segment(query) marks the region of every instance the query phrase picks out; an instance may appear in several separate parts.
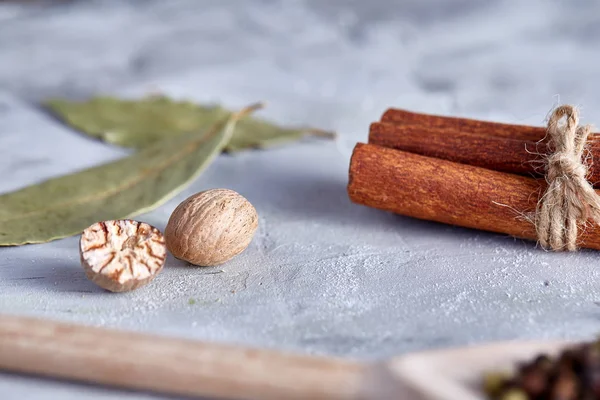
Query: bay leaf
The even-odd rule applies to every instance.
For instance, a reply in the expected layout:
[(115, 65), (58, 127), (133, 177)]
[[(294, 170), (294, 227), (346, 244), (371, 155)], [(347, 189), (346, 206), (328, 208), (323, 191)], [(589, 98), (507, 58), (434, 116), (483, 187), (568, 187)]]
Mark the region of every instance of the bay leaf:
[(281, 127), (259, 118), (249, 118), (247, 117), (240, 120), (231, 139), (224, 149), (227, 152), (234, 152), (250, 148), (263, 149), (280, 145), (285, 143), (299, 140), (306, 136), (313, 136), (332, 139), (336, 137), (334, 133), (321, 130), (309, 128), (305, 129)]
[[(72, 101), (64, 99), (50, 99), (44, 103), (45, 107), (62, 122), (85, 134), (112, 144), (124, 147), (140, 149), (160, 140), (205, 128), (230, 114), (229, 110), (217, 105), (202, 106), (188, 101), (176, 101), (163, 96), (148, 96), (141, 99), (129, 100), (103, 96), (83, 101)], [(333, 138), (334, 134), (316, 129), (307, 129), (282, 127), (262, 119), (246, 116), (239, 121), (230, 140), (223, 150), (230, 152), (251, 148), (265, 148), (301, 139), (304, 135), (312, 135)]]
[(200, 132), (188, 133), (158, 141), (127, 157), (111, 162), (52, 179), (0, 196), (0, 246), (17, 245), (46, 242), (80, 233), (84, 229), (97, 221), (132, 217), (154, 209), (181, 191), (207, 167), (229, 141), (239, 119), (261, 107), (261, 105), (253, 105), (215, 122), (211, 127)]

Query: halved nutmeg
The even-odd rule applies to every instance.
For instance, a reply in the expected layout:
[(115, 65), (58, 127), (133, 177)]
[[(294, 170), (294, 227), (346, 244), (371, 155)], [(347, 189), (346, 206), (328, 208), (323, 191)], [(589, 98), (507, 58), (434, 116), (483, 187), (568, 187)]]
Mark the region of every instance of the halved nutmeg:
[(114, 292), (123, 292), (133, 290), (149, 283), (162, 270), (166, 257), (166, 247), (164, 237), (158, 229), (146, 223), (127, 219), (97, 222), (83, 231), (80, 241), (80, 256), (82, 265), (88, 278), (102, 288)]

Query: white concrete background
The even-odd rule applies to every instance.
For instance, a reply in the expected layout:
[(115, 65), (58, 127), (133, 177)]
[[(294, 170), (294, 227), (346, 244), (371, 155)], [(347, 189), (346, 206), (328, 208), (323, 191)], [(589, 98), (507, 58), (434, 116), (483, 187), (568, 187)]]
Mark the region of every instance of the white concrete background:
[[(172, 209), (189, 194), (211, 187), (229, 187), (249, 197), (261, 215), (259, 231), (248, 251), (218, 269), (191, 268), (172, 259), (158, 278), (146, 288), (127, 294), (109, 295), (87, 281), (78, 263), (77, 237), (40, 245), (0, 249), (0, 311), (162, 334), (372, 360), (423, 349), (515, 338), (591, 338), (600, 330), (599, 258), (597, 252), (583, 251), (576, 254), (550, 254), (536, 248), (534, 243), (392, 215), (351, 204), (345, 193), (349, 158), (354, 143), (366, 140), (368, 125), (390, 105), (437, 113), (540, 125), (557, 102), (579, 104), (584, 122), (600, 122), (600, 2), (592, 0), (505, 0), (501, 1), (443, 0), (166, 1), (81, 1), (23, 6), (0, 2), (0, 192), (8, 191), (54, 176), (122, 156), (126, 151), (88, 140), (43, 114), (37, 105), (38, 100), (57, 95), (79, 98), (101, 93), (133, 97), (157, 91), (176, 97), (237, 107), (262, 99), (270, 104), (260, 115), (285, 124), (307, 124), (340, 132), (337, 142), (308, 141), (275, 149), (221, 157), (184, 193), (141, 219), (163, 228)], [(0, 374), (0, 399), (155, 399), (163, 397)]]

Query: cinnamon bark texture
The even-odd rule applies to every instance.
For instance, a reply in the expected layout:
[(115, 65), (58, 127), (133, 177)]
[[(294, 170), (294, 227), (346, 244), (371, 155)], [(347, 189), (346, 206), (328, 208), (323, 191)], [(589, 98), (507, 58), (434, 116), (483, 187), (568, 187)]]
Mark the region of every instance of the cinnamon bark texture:
[[(424, 156), (371, 144), (358, 144), (354, 149), (350, 165), (348, 192), (351, 202), (416, 218), (504, 234), (525, 239), (536, 240), (537, 236), (533, 222), (536, 206), (540, 196), (546, 188), (546, 182), (542, 179), (535, 179)], [(580, 228), (579, 246), (600, 250), (600, 227), (590, 223), (587, 228)]]
[[(462, 132), (455, 126), (462, 126), (464, 120), (467, 126), (474, 120), (457, 119), (455, 124), (448, 121), (454, 118), (432, 117), (421, 114), (416, 117), (411, 112), (403, 112), (412, 115), (413, 125), (375, 122), (370, 125), (369, 143), (423, 155), (495, 170), (528, 176), (541, 176), (545, 175), (544, 158), (552, 150), (547, 143), (520, 139), (513, 139), (502, 136), (508, 132), (503, 124), (485, 123), (488, 128), (486, 134)], [(585, 160), (588, 170), (587, 179), (595, 186), (600, 186), (600, 163), (592, 163), (596, 159), (600, 159), (600, 143), (591, 139), (588, 143), (589, 156)], [(531, 127), (515, 127), (512, 132), (517, 136), (523, 136)], [(434, 121), (435, 126), (427, 126), (428, 121)], [(437, 118), (442, 118), (447, 123), (441, 124)], [(399, 115), (393, 112), (393, 116)]]
[(436, 128), (445, 130), (449, 133), (454, 132), (458, 132), (501, 137), (513, 139), (533, 141), (538, 141), (542, 139), (546, 136), (546, 128), (542, 127), (499, 123), (465, 118), (444, 116), (420, 113), (399, 109), (390, 108), (384, 112), (381, 118), (381, 122), (393, 124), (410, 125), (418, 125), (425, 129)]

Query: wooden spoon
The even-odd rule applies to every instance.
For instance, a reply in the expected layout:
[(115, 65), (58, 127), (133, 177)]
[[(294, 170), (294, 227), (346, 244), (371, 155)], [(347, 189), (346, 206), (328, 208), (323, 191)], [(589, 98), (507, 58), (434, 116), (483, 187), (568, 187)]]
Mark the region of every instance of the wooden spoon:
[(404, 399), (468, 400), (485, 399), (478, 387), (481, 375), (485, 370), (509, 367), (518, 359), (527, 359), (540, 352), (557, 353), (567, 342), (504, 343), (407, 355), (384, 362), (370, 364), (340, 359), (295, 354), (174, 338), (63, 323), (24, 317), (0, 315), (0, 370), (39, 375), (131, 389), (154, 391), (160, 393), (221, 399), (282, 400), (308, 399), (315, 400)]

